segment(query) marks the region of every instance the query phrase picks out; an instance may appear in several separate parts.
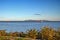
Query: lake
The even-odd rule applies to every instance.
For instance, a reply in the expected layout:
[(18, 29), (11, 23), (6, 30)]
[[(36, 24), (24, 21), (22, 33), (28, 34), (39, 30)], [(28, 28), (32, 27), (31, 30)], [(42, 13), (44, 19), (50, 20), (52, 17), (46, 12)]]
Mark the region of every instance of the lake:
[(17, 32), (15, 31), (20, 32), (25, 32), (30, 29), (34, 29), (41, 30), (39, 29), (45, 26), (48, 26), (54, 28), (59, 28), (60, 26), (60, 22), (0, 22), (0, 30), (6, 30), (8, 32)]

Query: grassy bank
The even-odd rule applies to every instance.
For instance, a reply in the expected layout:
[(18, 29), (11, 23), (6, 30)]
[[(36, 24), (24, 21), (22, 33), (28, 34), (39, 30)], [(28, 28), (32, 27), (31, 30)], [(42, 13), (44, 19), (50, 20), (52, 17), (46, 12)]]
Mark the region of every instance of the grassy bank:
[(60, 28), (56, 29), (49, 27), (42, 27), (44, 28), (40, 28), (42, 29), (38, 31), (39, 30), (33, 29), (28, 30), (24, 33), (25, 32), (13, 32), (7, 33), (6, 30), (0, 30), (0, 40), (30, 40), (35, 39), (48, 40), (60, 40)]

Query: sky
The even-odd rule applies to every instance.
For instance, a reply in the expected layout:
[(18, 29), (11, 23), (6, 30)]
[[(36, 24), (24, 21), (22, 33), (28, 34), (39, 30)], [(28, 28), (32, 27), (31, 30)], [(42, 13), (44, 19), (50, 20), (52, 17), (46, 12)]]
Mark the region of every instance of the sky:
[(0, 0), (0, 21), (14, 21), (27, 20), (47, 20), (60, 21), (60, 0)]

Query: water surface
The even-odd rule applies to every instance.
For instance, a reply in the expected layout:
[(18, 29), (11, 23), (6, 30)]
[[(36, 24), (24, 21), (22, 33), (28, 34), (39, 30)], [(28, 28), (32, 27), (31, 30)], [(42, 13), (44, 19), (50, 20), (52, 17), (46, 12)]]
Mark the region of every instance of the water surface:
[(59, 28), (60, 26), (60, 22), (0, 22), (0, 30), (6, 30), (8, 32), (17, 32), (15, 31), (20, 32), (24, 32), (28, 30), (29, 29), (37, 29), (38, 30), (42, 27), (47, 26), (55, 28)]

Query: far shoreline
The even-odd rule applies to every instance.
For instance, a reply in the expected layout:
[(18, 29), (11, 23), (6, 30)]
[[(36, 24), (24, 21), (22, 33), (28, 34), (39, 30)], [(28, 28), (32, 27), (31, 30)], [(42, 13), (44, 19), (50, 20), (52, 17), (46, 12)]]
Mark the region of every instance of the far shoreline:
[(0, 21), (1, 22), (60, 22), (60, 21), (56, 21), (44, 20), (24, 20), (22, 21)]

